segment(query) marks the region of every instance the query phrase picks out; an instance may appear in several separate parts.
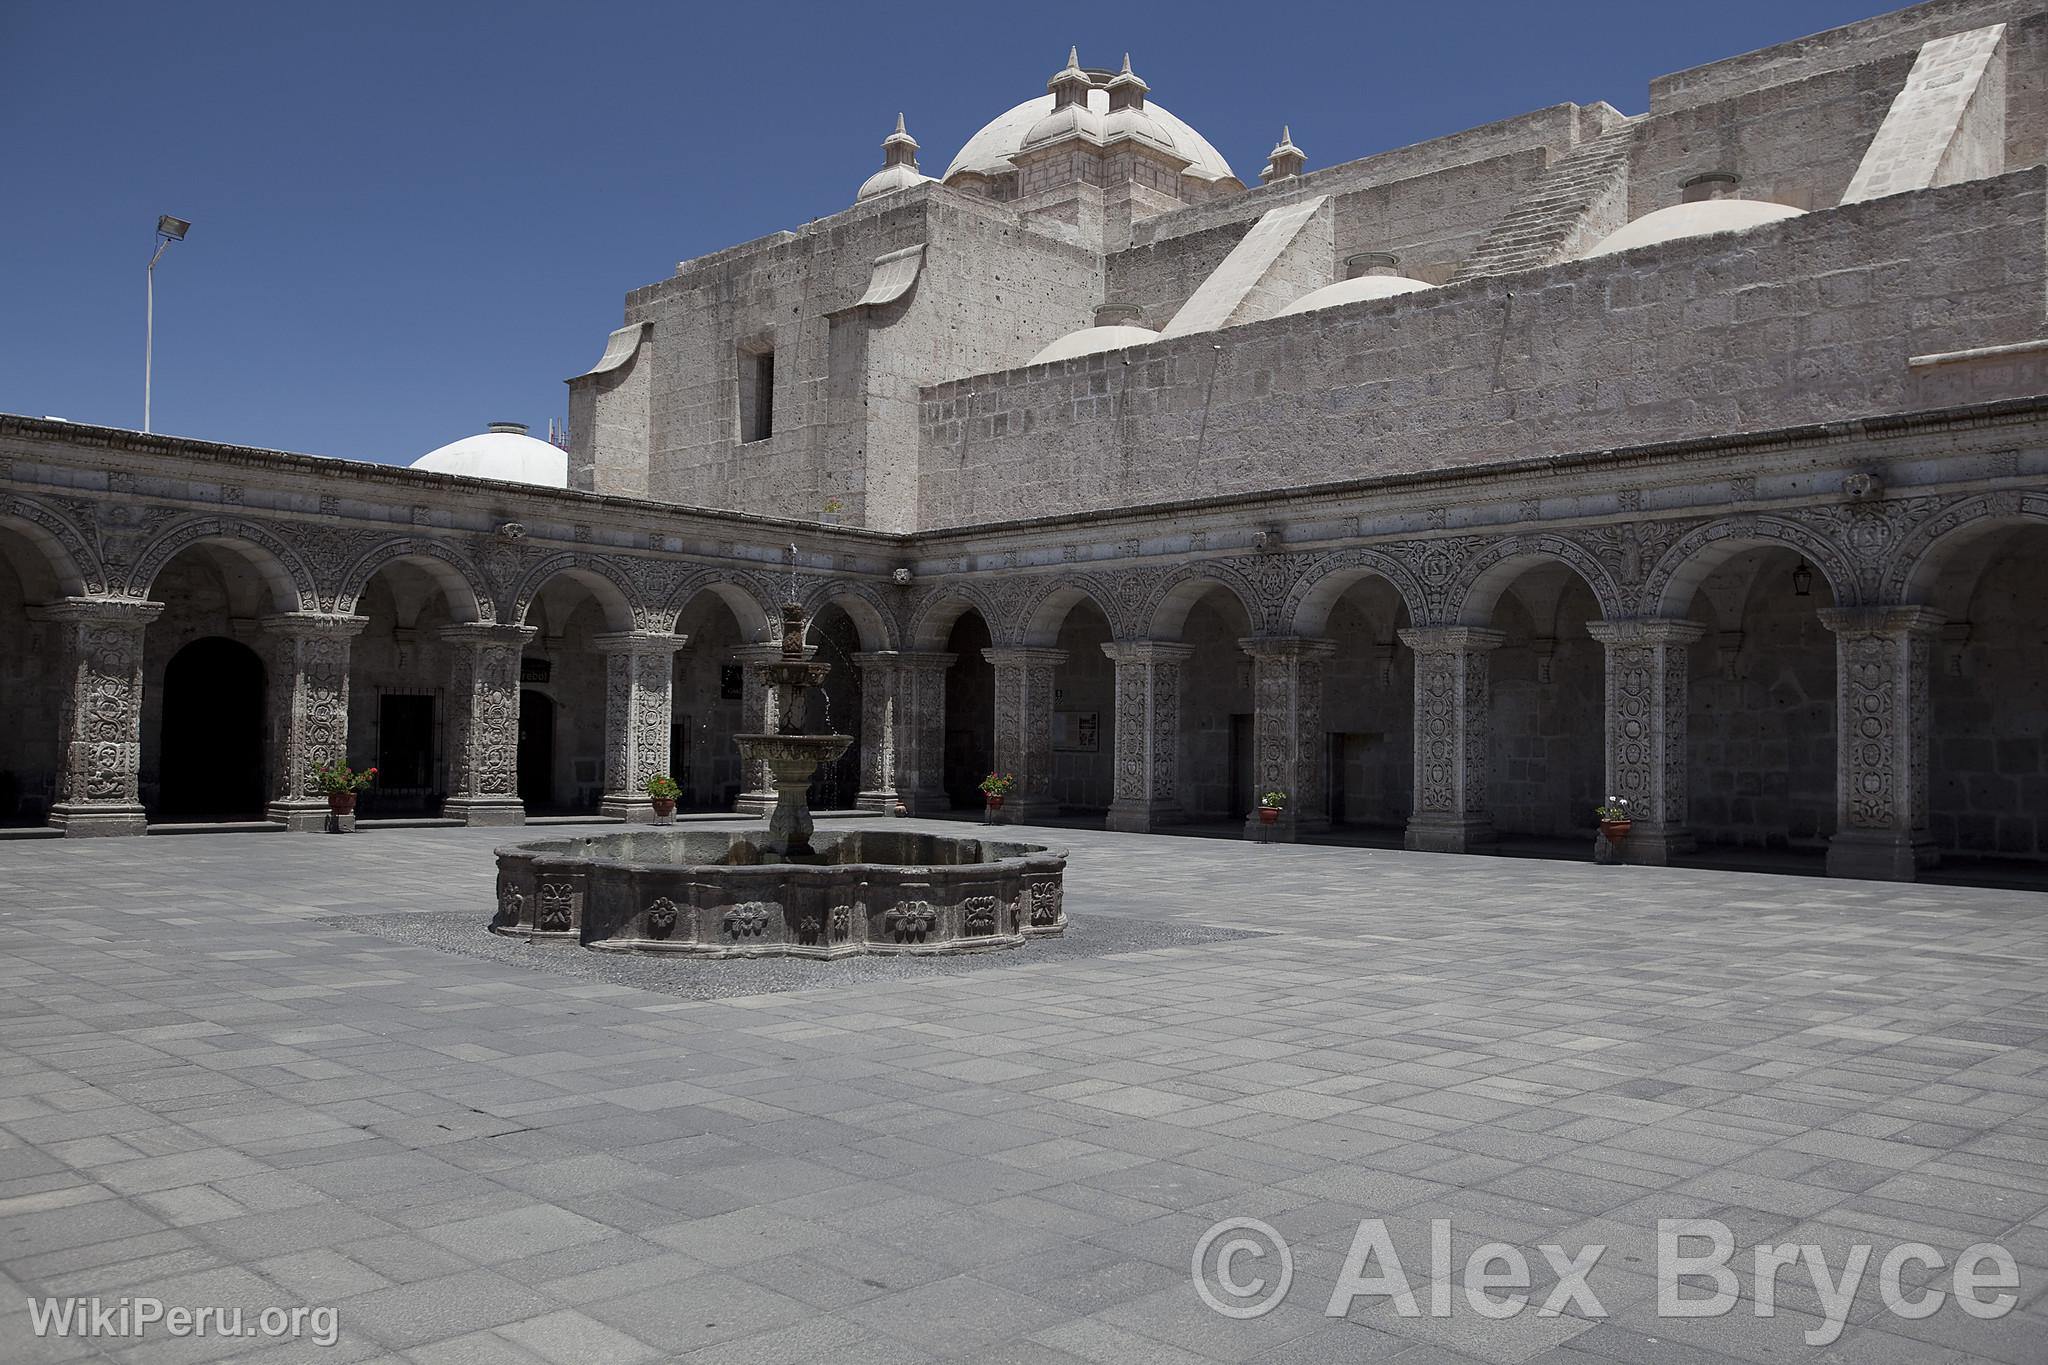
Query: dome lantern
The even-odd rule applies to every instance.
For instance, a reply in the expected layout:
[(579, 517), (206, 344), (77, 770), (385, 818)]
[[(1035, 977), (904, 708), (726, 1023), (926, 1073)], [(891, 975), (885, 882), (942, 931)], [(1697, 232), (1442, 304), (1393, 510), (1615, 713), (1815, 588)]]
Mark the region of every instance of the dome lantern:
[(884, 167), (864, 182), (856, 196), (857, 203), (898, 190), (924, 183), (930, 179), (919, 171), (917, 162), (918, 142), (907, 132), (904, 115), (899, 111), (894, 129), (881, 143), (885, 156)]
[(1269, 162), (1260, 174), (1261, 182), (1268, 183), (1299, 176), (1305, 164), (1305, 154), (1292, 142), (1290, 129), (1284, 124), (1281, 138), (1269, 155)]

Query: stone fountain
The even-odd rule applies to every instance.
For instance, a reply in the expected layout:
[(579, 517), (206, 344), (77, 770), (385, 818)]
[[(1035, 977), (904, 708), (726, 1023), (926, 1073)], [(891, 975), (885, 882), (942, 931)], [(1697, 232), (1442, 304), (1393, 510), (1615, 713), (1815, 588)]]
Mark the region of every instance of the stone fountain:
[(743, 757), (766, 762), (778, 797), (767, 828), (734, 833), (652, 830), (536, 842), (500, 848), (494, 932), (531, 941), (579, 944), (597, 950), (719, 957), (840, 957), (864, 954), (951, 954), (1013, 947), (1064, 930), (1064, 851), (1040, 845), (859, 827), (819, 835), (808, 806), (808, 787), (819, 766), (844, 754), (852, 737), (803, 733), (804, 697), (831, 669), (805, 658), (805, 614), (794, 602), (781, 609), (781, 658), (764, 669), (776, 693), (777, 733), (735, 736)]
[(764, 850), (792, 863), (816, 859), (812, 841), (815, 826), (808, 804), (808, 788), (820, 765), (837, 760), (853, 741), (850, 735), (811, 735), (803, 732), (804, 696), (830, 673), (831, 665), (807, 660), (804, 642), (807, 623), (802, 607), (793, 602), (783, 605), (781, 619), (781, 659), (762, 668), (776, 696), (777, 733), (771, 734), (739, 734), (734, 737), (743, 759), (749, 764), (765, 761), (778, 799), (770, 816)]

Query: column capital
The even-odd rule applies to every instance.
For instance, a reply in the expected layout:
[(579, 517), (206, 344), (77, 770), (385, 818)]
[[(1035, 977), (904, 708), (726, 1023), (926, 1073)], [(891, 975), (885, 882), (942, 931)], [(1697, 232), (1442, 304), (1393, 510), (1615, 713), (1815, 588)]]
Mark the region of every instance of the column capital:
[(450, 643), (462, 644), (522, 646), (538, 634), (538, 628), (524, 625), (506, 625), (486, 623), (459, 623), (440, 628), (436, 633), (439, 638)]
[(995, 666), (1058, 665), (1065, 662), (1069, 656), (1067, 651), (1055, 648), (1027, 647), (1005, 647), (1001, 648), (987, 648), (981, 651), (985, 661)]
[(31, 619), (45, 621), (82, 622), (109, 625), (145, 625), (165, 611), (165, 603), (123, 598), (68, 597), (47, 603), (28, 606), (27, 613)]
[(856, 652), (850, 656), (855, 664), (865, 666), (893, 666), (907, 668), (929, 668), (944, 669), (956, 662), (959, 656), (953, 653), (885, 650)]
[(622, 631), (593, 635), (590, 641), (592, 649), (597, 653), (609, 655), (617, 654), (638, 656), (651, 655), (672, 655), (688, 643), (688, 635), (660, 632)]
[(1117, 663), (1152, 663), (1184, 661), (1195, 653), (1193, 646), (1174, 642), (1143, 640), (1117, 640), (1101, 644), (1102, 653)]
[(1459, 625), (1405, 627), (1397, 631), (1398, 638), (1414, 652), (1420, 654), (1474, 654), (1490, 652), (1505, 643), (1506, 633), (1494, 629)]
[(1336, 650), (1336, 642), (1325, 637), (1255, 636), (1240, 638), (1237, 642), (1241, 650), (1255, 659), (1315, 659), (1333, 655)]
[(1823, 625), (1839, 636), (1894, 636), (1935, 635), (1948, 619), (1946, 614), (1928, 607), (1915, 605), (1822, 608), (1816, 612)]
[(1703, 623), (1682, 619), (1640, 618), (1609, 621), (1590, 621), (1586, 626), (1589, 636), (1604, 645), (1660, 645), (1689, 643), (1703, 637), (1707, 630)]
[(265, 633), (289, 638), (352, 637), (362, 632), (369, 623), (369, 618), (364, 616), (309, 612), (290, 612), (267, 615), (259, 618), (258, 624)]

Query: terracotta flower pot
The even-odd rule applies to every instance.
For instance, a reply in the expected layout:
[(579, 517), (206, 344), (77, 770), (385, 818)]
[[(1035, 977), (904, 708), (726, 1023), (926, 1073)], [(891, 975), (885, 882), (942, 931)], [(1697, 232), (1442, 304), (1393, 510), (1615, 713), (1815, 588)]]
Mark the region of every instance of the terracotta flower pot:
[(1632, 826), (1632, 820), (1600, 820), (1600, 829), (1610, 842), (1615, 842), (1619, 841), (1627, 836)]
[(1258, 815), (1262, 824), (1270, 826), (1276, 824), (1281, 812), (1279, 807), (1262, 807), (1258, 808)]
[(1004, 796), (1000, 794), (985, 794), (986, 805), (989, 810), (1000, 810), (1004, 802)]
[(657, 817), (667, 818), (673, 815), (677, 806), (676, 798), (650, 798), (653, 810)]
[(330, 792), (328, 796), (330, 812), (335, 815), (345, 815), (353, 813), (356, 805), (357, 795), (352, 792)]

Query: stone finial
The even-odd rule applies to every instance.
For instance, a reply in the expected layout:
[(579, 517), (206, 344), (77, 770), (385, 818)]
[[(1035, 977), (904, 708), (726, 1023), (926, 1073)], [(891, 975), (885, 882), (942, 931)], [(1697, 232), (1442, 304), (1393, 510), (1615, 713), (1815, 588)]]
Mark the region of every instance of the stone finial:
[(1047, 90), (1055, 96), (1055, 110), (1077, 104), (1085, 105), (1091, 84), (1090, 78), (1078, 64), (1078, 47), (1071, 47), (1065, 67), (1053, 75), (1048, 82)]
[(881, 145), (885, 153), (885, 167), (907, 166), (914, 171), (917, 167), (916, 155), (920, 145), (906, 130), (904, 113), (899, 112), (893, 132), (885, 138)]
[(1305, 154), (1292, 142), (1290, 129), (1284, 124), (1282, 134), (1269, 156), (1269, 161), (1260, 174), (1261, 181), (1267, 183), (1299, 176), (1305, 164)]
[(1107, 88), (1110, 112), (1115, 112), (1126, 108), (1143, 111), (1149, 86), (1132, 71), (1130, 56), (1126, 52), (1120, 73), (1109, 82)]

